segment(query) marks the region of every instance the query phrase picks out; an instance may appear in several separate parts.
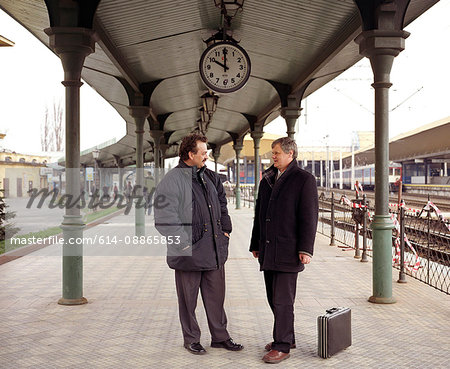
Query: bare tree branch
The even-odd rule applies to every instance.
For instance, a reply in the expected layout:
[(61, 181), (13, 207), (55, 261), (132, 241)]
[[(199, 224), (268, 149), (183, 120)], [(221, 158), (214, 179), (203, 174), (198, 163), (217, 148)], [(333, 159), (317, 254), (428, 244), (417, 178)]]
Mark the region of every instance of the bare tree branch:
[(62, 151), (64, 148), (64, 132), (63, 109), (61, 101), (57, 102), (53, 102), (52, 110), (50, 113), (48, 105), (45, 109), (44, 121), (41, 127), (41, 147), (42, 151)]
[(64, 131), (63, 110), (61, 102), (60, 100), (57, 104), (55, 101), (53, 105), (54, 115), (53, 117), (54, 121), (54, 129), (55, 147), (56, 151), (62, 151), (64, 148)]
[(44, 121), (42, 125), (41, 126), (41, 150), (45, 152), (50, 150), (50, 140), (51, 138), (49, 134), (50, 132), (50, 120), (48, 108), (47, 106), (45, 109)]

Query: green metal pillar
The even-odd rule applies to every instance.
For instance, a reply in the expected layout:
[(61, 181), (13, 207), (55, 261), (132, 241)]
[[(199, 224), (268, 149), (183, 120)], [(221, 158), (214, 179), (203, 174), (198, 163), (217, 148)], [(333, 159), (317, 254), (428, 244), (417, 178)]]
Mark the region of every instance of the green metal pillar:
[(118, 179), (119, 177), (118, 184), (118, 190), (120, 194), (122, 194), (123, 188), (123, 174), (124, 172), (122, 166), (120, 157), (116, 155), (113, 155), (115, 164), (117, 168), (118, 174)]
[(160, 154), (161, 152), (160, 161), (160, 168), (163, 169), (165, 168), (165, 163), (166, 153), (170, 146), (169, 144), (161, 144), (160, 147)]
[(221, 147), (219, 146), (214, 146), (212, 154), (214, 159), (215, 167), (215, 172), (218, 173), (218, 162), (220, 155), (220, 151)]
[(251, 131), (251, 136), (253, 140), (254, 144), (254, 170), (255, 174), (254, 193), (254, 205), (256, 208), (256, 200), (257, 198), (260, 179), (260, 174), (261, 160), (259, 151), (260, 147), (260, 142), (263, 135), (262, 127), (261, 126), (260, 130), (255, 130)]
[[(236, 202), (236, 209), (240, 209), (241, 208), (240, 201), (241, 197), (240, 182), (240, 154), (243, 148), (243, 143), (242, 143), (237, 143), (233, 145), (233, 149), (235, 150), (236, 158), (236, 170), (235, 168), (236, 178), (235, 194)], [(243, 137), (241, 141), (242, 142), (243, 142)]]
[[(392, 292), (392, 231), (393, 225), (389, 215), (389, 129), (389, 101), (390, 73), (394, 58), (404, 49), (404, 40), (410, 34), (400, 30), (381, 30), (377, 29), (364, 31), (354, 40), (359, 44), (360, 54), (367, 56), (370, 60), (374, 76), (374, 81), (372, 85), (375, 90), (375, 215), (372, 223), (373, 235), (373, 292), (368, 301), (375, 303), (387, 304), (396, 302)], [(392, 13), (390, 5), (385, 12)], [(388, 26), (386, 22), (379, 22), (380, 25)], [(383, 15), (383, 8), (378, 12)], [(386, 20), (391, 19), (387, 16)]]
[(146, 119), (150, 114), (150, 108), (146, 106), (129, 106), (130, 115), (134, 118), (136, 127), (135, 134), (136, 132), (136, 180), (135, 184), (137, 189), (135, 192), (136, 197), (135, 202), (135, 235), (139, 237), (141, 236), (145, 236), (145, 211), (143, 195), (144, 177), (144, 166), (143, 160), (144, 156), (143, 151), (144, 126)]
[(159, 183), (160, 179), (161, 160), (160, 159), (161, 155), (160, 154), (161, 139), (164, 135), (164, 132), (161, 130), (150, 130), (150, 134), (153, 139), (154, 143), (154, 154), (155, 178), (155, 186)]
[[(45, 29), (45, 33), (50, 37), (50, 46), (61, 59), (64, 71), (64, 79), (62, 83), (65, 87), (66, 96), (65, 103), (66, 120), (65, 125), (66, 135), (65, 150), (66, 172), (66, 194), (77, 200), (80, 195), (80, 102), (81, 72), (86, 56), (95, 51), (94, 31), (84, 28), (52, 27)], [(87, 303), (87, 299), (83, 297), (83, 244), (72, 244), (78, 240), (82, 240), (85, 225), (80, 214), (80, 209), (76, 206), (66, 206), (64, 218), (61, 226), (65, 243), (63, 247), (62, 264), (62, 298), (57, 302), (62, 305), (78, 305)]]

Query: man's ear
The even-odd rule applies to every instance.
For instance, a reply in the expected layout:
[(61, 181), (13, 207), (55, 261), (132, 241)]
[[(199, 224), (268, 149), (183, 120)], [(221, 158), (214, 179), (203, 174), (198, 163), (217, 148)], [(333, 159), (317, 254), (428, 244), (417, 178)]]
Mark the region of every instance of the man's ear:
[(292, 150), (290, 150), (289, 153), (291, 157), (292, 159), (293, 157), (294, 151)]
[(189, 159), (192, 160), (193, 160), (194, 156), (194, 154), (191, 150), (188, 154), (189, 155)]

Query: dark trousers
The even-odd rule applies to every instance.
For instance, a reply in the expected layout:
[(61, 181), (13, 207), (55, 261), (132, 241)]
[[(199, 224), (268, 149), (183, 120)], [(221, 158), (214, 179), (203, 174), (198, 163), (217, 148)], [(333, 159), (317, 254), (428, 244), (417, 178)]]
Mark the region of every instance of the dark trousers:
[(286, 353), (289, 353), (291, 344), (295, 343), (294, 324), (294, 304), (296, 292), (297, 277), (298, 273), (294, 272), (290, 273), (286, 272), (268, 271), (264, 271), (264, 276), (268, 301), (274, 316), (273, 338), (272, 349)]
[(185, 344), (200, 342), (201, 331), (196, 318), (195, 311), (197, 304), (198, 293), (200, 289), (203, 302), (207, 316), (208, 324), (211, 336), (213, 342), (219, 342), (224, 341), (230, 338), (227, 329), (227, 318), (224, 310), (225, 286), (225, 272), (224, 267), (217, 270), (188, 272), (177, 270), (175, 272), (175, 277), (179, 309), (179, 315)]

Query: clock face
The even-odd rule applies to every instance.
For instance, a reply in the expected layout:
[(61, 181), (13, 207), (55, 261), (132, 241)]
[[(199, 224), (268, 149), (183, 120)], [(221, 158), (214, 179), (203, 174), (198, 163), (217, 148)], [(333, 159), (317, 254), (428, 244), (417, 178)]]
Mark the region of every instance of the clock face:
[(211, 89), (217, 92), (224, 93), (233, 92), (243, 87), (247, 81), (250, 75), (250, 60), (245, 50), (240, 46), (227, 42), (220, 42), (210, 46), (204, 51), (200, 60), (200, 75), (205, 84)]

